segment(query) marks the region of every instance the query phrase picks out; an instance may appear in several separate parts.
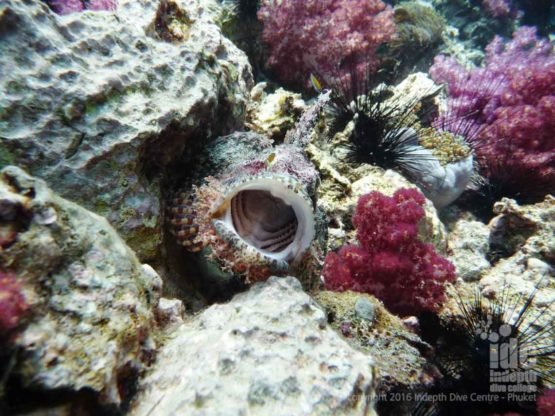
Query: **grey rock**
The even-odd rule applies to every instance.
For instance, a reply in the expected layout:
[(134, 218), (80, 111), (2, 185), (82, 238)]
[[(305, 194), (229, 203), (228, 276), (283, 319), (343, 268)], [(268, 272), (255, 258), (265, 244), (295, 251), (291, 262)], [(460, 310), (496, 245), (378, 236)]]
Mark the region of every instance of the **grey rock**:
[(191, 321), (176, 329), (170, 334), (171, 338), (161, 350), (152, 372), (140, 383), (140, 391), (130, 415), (164, 415), (168, 414), (199, 415), (375, 415), (371, 399), (374, 380), (372, 359), (349, 346), (338, 334), (328, 327), (325, 312), (302, 290), (300, 282), (292, 277), (282, 278), (272, 277), (265, 282), (253, 285), (248, 292), (237, 295), (227, 304), (213, 305)]
[[(499, 294), (505, 289), (511, 297), (525, 299), (537, 289), (531, 308), (532, 312), (541, 315), (538, 321), (549, 320), (555, 312), (555, 198), (549, 194), (542, 202), (530, 205), (519, 205), (513, 200), (504, 198), (494, 205), (494, 212), (498, 215), (489, 222), (491, 248), (499, 257), (498, 262), (480, 279), (480, 285), (485, 293), (489, 295)], [(535, 309), (549, 306), (549, 310), (541, 311)]]
[(247, 57), (226, 38), (215, 23), (214, 0), (172, 0), (173, 7), (162, 7), (168, 1), (154, 0), (120, 0), (116, 12), (88, 12), (57, 16), (40, 0), (5, 0), (0, 3), (0, 97), (0, 165), (15, 164), (46, 180), (56, 192), (107, 218), (142, 260), (156, 258), (161, 239), (160, 190), (161, 172), (181, 155), (188, 146), (207, 136), (227, 133), (243, 125), (252, 77)]
[(43, 391), (60, 389), (77, 394), (85, 389), (96, 394), (100, 403), (117, 405), (126, 398), (121, 396), (118, 383), (143, 371), (154, 351), (155, 310), (161, 289), (161, 280), (151, 267), (140, 263), (135, 255), (104, 218), (54, 194), (42, 180), (33, 178), (18, 168), (10, 166), (0, 171), (0, 204), (5, 212), (14, 212), (8, 219), (3, 216), (0, 226), (2, 248), (0, 252), (0, 270), (9, 270), (17, 277), (30, 310), (13, 341), (18, 352), (12, 369), (5, 375), (9, 383), (12, 376), (19, 377), (24, 389)]
[(456, 222), (453, 229), (448, 236), (448, 244), (450, 251), (449, 260), (455, 265), (458, 277), (466, 281), (474, 281), (479, 280), (483, 273), (491, 267), (489, 262), (486, 257), (489, 249), (489, 230), (486, 225), (478, 221), (471, 221), (465, 219), (461, 219)]
[(355, 307), (355, 311), (356, 315), (360, 318), (368, 321), (373, 322), (375, 318), (375, 309), (373, 304), (366, 298), (361, 297), (356, 300)]
[(162, 324), (170, 325), (174, 324), (178, 324), (183, 322), (183, 317), (185, 310), (184, 304), (181, 300), (177, 299), (173, 299), (161, 298), (158, 304), (156, 312), (157, 316), (157, 320)]
[[(376, 396), (389, 398), (392, 393), (409, 394), (414, 394), (434, 382), (436, 375), (426, 361), (425, 356), (431, 352), (432, 348), (409, 329), (405, 321), (387, 311), (381, 302), (371, 295), (349, 291), (340, 292), (328, 291), (321, 291), (315, 294), (315, 299), (327, 311), (330, 323), (333, 328), (343, 335), (349, 344), (374, 358), (380, 378), (376, 390)], [(358, 316), (357, 306), (362, 300), (373, 305), (375, 319), (371, 322)], [(397, 403), (390, 402), (390, 414), (401, 415), (410, 414), (410, 410), (401, 401)], [(418, 321), (414, 327), (418, 328)]]

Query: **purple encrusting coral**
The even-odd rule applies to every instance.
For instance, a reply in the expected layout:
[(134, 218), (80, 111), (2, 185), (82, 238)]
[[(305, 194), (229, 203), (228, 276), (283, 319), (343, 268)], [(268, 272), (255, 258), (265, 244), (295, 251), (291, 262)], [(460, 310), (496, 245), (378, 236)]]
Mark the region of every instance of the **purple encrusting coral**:
[(13, 274), (0, 271), (0, 336), (6, 334), (18, 326), (21, 319), (28, 309), (28, 306), (26, 302), (19, 283)]
[(105, 10), (115, 10), (117, 7), (117, 0), (46, 0), (46, 2), (53, 11), (58, 14), (63, 15), (71, 13), (80, 12), (86, 10), (100, 11)]
[(418, 237), (418, 224), (424, 215), (424, 196), (416, 189), (399, 189), (391, 198), (378, 192), (372, 192), (360, 197), (353, 220), (357, 235), (358, 245), (345, 245), (336, 253), (329, 253), (326, 258), (322, 274), (324, 278), (326, 289), (340, 291), (351, 290), (373, 294), (382, 301), (389, 310), (402, 315), (418, 313), (425, 310), (436, 311), (445, 297), (445, 283), (455, 279), (455, 270), (452, 264), (435, 252), (434, 247), (421, 241)]
[(537, 37), (535, 27), (522, 27), (514, 32), (512, 41), (505, 42), (498, 36), (487, 46), (484, 67), (466, 70), (452, 58), (438, 56), (430, 70), (433, 80), (448, 84), (448, 103), (450, 116), (462, 120), (470, 121), (476, 131), (472, 145), (482, 166), (482, 173), (492, 181), (501, 180), (509, 171), (514, 177), (514, 186), (521, 184), (523, 193), (531, 186), (535, 189), (542, 189), (545, 194), (555, 191), (555, 99), (555, 57), (552, 46), (548, 40)]
[(374, 71), (380, 66), (376, 54), (378, 47), (392, 39), (395, 33), (395, 26), (392, 9), (380, 0), (285, 0), (278, 2), (270, 0), (264, 0), (257, 17), (263, 24), (263, 39), (269, 48), (268, 65), (283, 82), (299, 86), (310, 87), (309, 74), (316, 70), (322, 74), (342, 78), (350, 75), (353, 70), (357, 71), (361, 79), (368, 72)]
[(487, 13), (493, 17), (501, 19), (501, 18), (505, 18), (510, 17), (515, 14), (515, 11), (510, 0), (483, 0), (482, 4), (485, 9)]
[(118, 4), (117, 0), (89, 0), (86, 9), (91, 10), (97, 11), (106, 10), (116, 10)]

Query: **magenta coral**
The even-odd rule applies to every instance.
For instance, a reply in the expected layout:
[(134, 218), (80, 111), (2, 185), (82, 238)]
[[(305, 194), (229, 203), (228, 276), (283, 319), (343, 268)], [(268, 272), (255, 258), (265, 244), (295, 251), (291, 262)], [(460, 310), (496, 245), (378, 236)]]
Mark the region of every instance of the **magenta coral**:
[(538, 416), (551, 416), (555, 415), (555, 389), (547, 390), (538, 397), (537, 402), (537, 408)]
[(489, 15), (496, 18), (505, 18), (510, 17), (514, 12), (510, 0), (483, 0), (482, 3), (484, 8)]
[(117, 7), (117, 0), (92, 0), (88, 1), (82, 0), (46, 0), (46, 2), (53, 11), (58, 14), (63, 15), (71, 13), (80, 12), (86, 10), (100, 11), (105, 10), (115, 10)]
[(19, 323), (21, 318), (28, 311), (28, 306), (26, 302), (19, 283), (13, 274), (0, 271), (0, 335), (3, 335), (14, 329)]
[(390, 198), (378, 192), (372, 192), (359, 198), (353, 220), (359, 245), (345, 245), (336, 253), (328, 253), (322, 273), (327, 289), (340, 291), (351, 290), (373, 294), (384, 302), (385, 306), (392, 311), (402, 315), (413, 314), (426, 310), (436, 311), (444, 299), (444, 283), (455, 279), (455, 269), (451, 263), (436, 253), (432, 245), (424, 243), (418, 238), (418, 224), (424, 215), (423, 205), (426, 200), (421, 193), (414, 189), (400, 189)]
[(117, 6), (117, 0), (90, 0), (88, 3), (88, 7), (85, 7), (89, 10), (99, 11), (106, 10), (116, 10)]
[[(531, 27), (522, 27), (514, 33), (511, 41), (505, 42), (498, 36), (486, 47), (485, 66), (467, 71), (453, 59), (439, 56), (429, 71), (435, 82), (445, 82), (448, 86), (450, 113), (461, 118), (471, 118), (479, 131), (473, 144), (478, 158), (486, 168), (484, 174), (494, 180), (509, 172), (518, 172), (523, 193), (531, 185), (537, 189), (541, 188), (547, 193), (555, 191), (555, 95), (555, 57), (552, 46), (548, 40), (536, 37), (536, 29)], [(486, 169), (497, 165), (502, 161), (502, 169)]]
[(269, 48), (268, 65), (284, 83), (309, 87), (309, 76), (315, 69), (321, 74), (340, 77), (349, 76), (354, 67), (362, 78), (368, 69), (373, 72), (379, 65), (376, 55), (377, 48), (393, 38), (395, 31), (392, 9), (380, 0), (264, 0), (257, 17), (263, 24), (263, 39)]

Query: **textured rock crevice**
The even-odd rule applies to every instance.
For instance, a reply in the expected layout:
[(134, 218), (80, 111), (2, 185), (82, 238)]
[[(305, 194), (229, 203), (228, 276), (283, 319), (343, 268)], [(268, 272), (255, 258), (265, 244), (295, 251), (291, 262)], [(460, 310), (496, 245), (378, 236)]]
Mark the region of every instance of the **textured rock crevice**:
[[(43, 2), (27, 0), (5, 0), (0, 6), (0, 88), (4, 93), (0, 98), (0, 165), (15, 164), (46, 180), (56, 192), (107, 218), (144, 261), (158, 258), (161, 239), (160, 178), (167, 167), (182, 155), (190, 141), (226, 133), (243, 125), (252, 75), (246, 55), (224, 37), (215, 23), (217, 4), (211, 0), (199, 1), (121, 0), (115, 12), (87, 12), (56, 16)], [(159, 10), (170, 3), (178, 15), (188, 16), (181, 23), (170, 21), (165, 29), (180, 32), (188, 34), (168, 41), (149, 32)]]
[[(131, 415), (165, 414), (210, 415), (245, 414), (304, 415), (375, 415), (373, 408), (373, 387), (375, 382), (372, 359), (351, 347), (328, 326), (325, 313), (302, 289), (300, 282), (292, 277), (282, 278), (272, 277), (267, 281), (253, 285), (248, 292), (237, 295), (227, 304), (213, 305), (194, 318), (174, 330), (166, 344), (162, 347), (157, 360), (150, 373), (140, 384), (140, 392), (131, 411)], [(185, 361), (183, 357), (196, 357)]]
[[(154, 312), (159, 300), (162, 282), (160, 278), (150, 266), (140, 263), (134, 253), (123, 241), (105, 219), (53, 193), (42, 180), (31, 177), (17, 167), (9, 166), (0, 171), (0, 219), (2, 242), (0, 253), (0, 271), (13, 273), (20, 285), (29, 311), (18, 325), (17, 331), (7, 340), (3, 340), (3, 349), (8, 344), (15, 351), (12, 364), (1, 377), (0, 393), (5, 387), (11, 388), (5, 398), (10, 406), (20, 411), (45, 403), (72, 401), (76, 403), (91, 401), (91, 406), (100, 404), (118, 407), (131, 398), (134, 381), (152, 360), (156, 349), (155, 335), (157, 325)], [(39, 392), (29, 398), (29, 391)]]

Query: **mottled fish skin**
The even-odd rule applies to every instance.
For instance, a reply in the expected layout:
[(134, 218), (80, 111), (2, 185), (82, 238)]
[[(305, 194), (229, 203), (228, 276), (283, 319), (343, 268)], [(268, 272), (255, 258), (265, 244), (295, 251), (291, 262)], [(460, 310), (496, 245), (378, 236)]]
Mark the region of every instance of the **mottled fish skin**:
[(167, 219), (170, 231), (178, 243), (188, 251), (193, 252), (199, 252), (203, 247), (201, 243), (194, 242), (199, 230), (199, 226), (196, 222), (196, 213), (194, 207), (194, 194), (190, 191), (180, 191), (169, 201), (167, 211)]
[(289, 272), (292, 264), (299, 261), (310, 248), (316, 234), (315, 219), (315, 197), (319, 176), (318, 172), (307, 158), (301, 146), (290, 144), (274, 146), (265, 137), (252, 133), (235, 133), (218, 139), (204, 149), (203, 154), (198, 157), (199, 168), (191, 188), (178, 192), (168, 201), (167, 220), (170, 231), (185, 250), (209, 256), (221, 270), (239, 275), (248, 283), (265, 279), (271, 275), (284, 275)]

